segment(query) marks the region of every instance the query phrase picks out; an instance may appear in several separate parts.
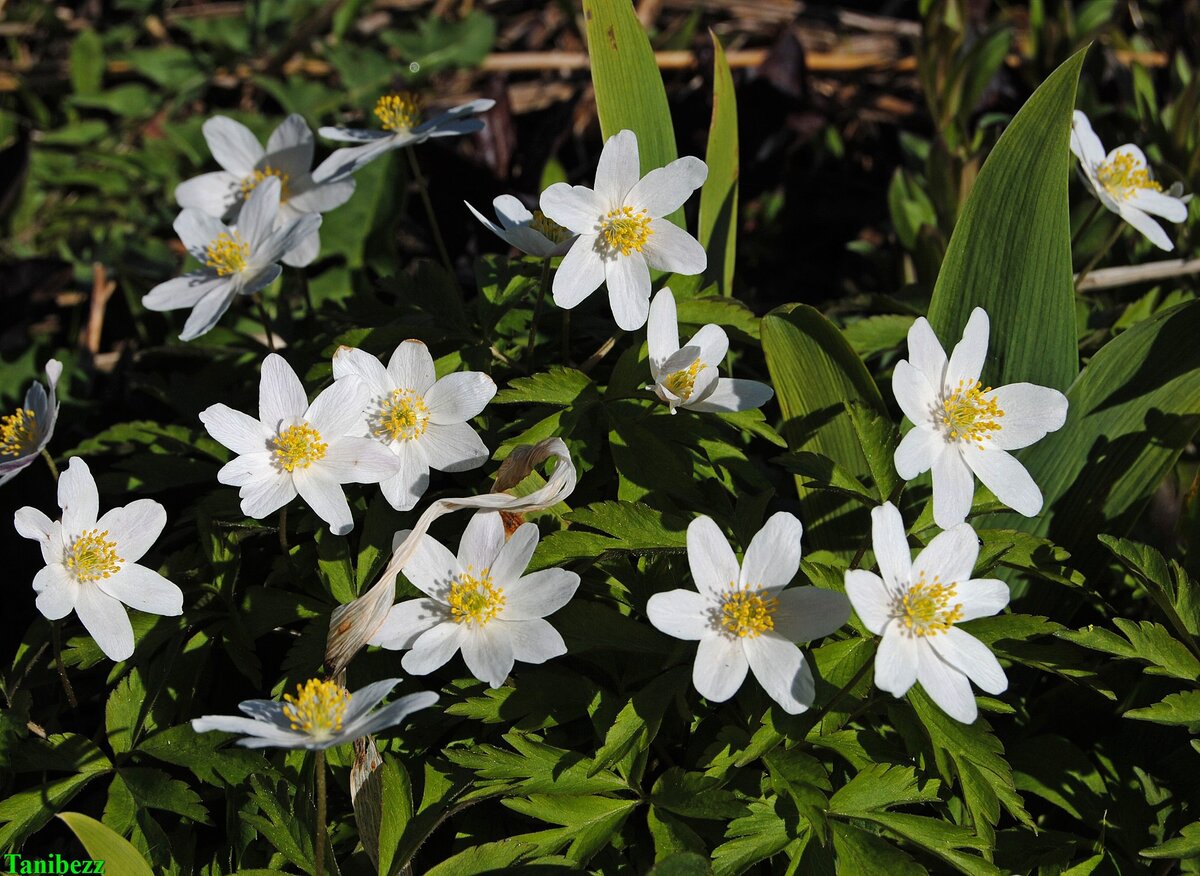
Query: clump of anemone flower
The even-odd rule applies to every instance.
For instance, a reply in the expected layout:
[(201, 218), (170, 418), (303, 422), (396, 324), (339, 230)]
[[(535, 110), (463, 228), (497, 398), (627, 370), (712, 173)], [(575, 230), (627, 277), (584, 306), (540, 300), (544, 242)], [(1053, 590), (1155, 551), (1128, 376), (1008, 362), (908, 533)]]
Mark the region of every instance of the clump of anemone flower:
[(62, 363), (52, 358), (45, 366), (46, 386), (36, 382), (27, 391), (23, 404), (12, 413), (0, 418), (0, 486), (12, 479), (19, 472), (31, 464), (47, 445), (53, 435), (59, 410), (56, 388), (62, 372)]

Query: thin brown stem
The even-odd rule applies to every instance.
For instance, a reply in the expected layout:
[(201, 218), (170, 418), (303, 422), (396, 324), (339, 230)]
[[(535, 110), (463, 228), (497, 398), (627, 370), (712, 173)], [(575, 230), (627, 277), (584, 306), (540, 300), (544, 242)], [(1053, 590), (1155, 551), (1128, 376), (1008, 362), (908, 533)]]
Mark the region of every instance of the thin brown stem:
[(326, 820), (326, 793), (325, 754), (323, 750), (317, 750), (315, 762), (316, 794), (315, 862), (315, 876), (323, 876), (325, 860)]
[(52, 645), (59, 676), (70, 707), (74, 710), (78, 708), (77, 698), (67, 675), (61, 652), (60, 627), (57, 621), (51, 621), (51, 629)]
[(452, 278), (454, 277), (454, 268), (444, 241), (428, 190), (428, 183), (421, 170), (414, 149), (410, 146), (405, 148), (413, 175), (428, 218), (436, 247), (445, 268)]
[(538, 321), (541, 313), (547, 288), (550, 281), (551, 261), (548, 257), (543, 260), (542, 272), (537, 296), (531, 321), (529, 336), (525, 355), (530, 371), (532, 369)]
[(1113, 231), (1108, 238), (1093, 257), (1083, 269), (1075, 278), (1075, 289), (1077, 294), (1084, 280), (1090, 272), (1107, 253), (1123, 231), (1125, 226), (1124, 221), (1119, 219)]
[(1089, 227), (1098, 215), (1103, 205), (1097, 199), (1092, 209), (1071, 238), (1070, 246), (1073, 249), (1078, 241)]
[(279, 541), (281, 549), (285, 557), (290, 556), (290, 549), (287, 537), (287, 506), (285, 505), (280, 510), (280, 514), (278, 528)]

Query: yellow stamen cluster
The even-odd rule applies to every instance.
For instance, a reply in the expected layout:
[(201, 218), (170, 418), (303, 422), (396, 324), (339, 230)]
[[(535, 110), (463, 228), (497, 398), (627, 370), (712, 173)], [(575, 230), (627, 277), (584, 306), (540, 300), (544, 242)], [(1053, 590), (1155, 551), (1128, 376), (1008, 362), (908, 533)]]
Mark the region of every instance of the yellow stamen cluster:
[(237, 231), (223, 233), (208, 244), (206, 251), (206, 265), (215, 269), (219, 276), (226, 276), (243, 271), (247, 265), (251, 248), (248, 243), (242, 240)]
[(740, 638), (756, 638), (764, 632), (774, 630), (773, 616), (780, 604), (777, 598), (762, 595), (761, 588), (739, 589), (734, 586), (724, 597), (720, 606), (720, 624), (728, 632)]
[(64, 564), (79, 582), (90, 583), (102, 579), (107, 579), (120, 570), (125, 560), (116, 554), (117, 543), (107, 538), (109, 532), (92, 529), (84, 532), (73, 539), (65, 552)]
[(1110, 195), (1122, 199), (1127, 199), (1140, 190), (1162, 191), (1162, 187), (1159, 183), (1149, 178), (1148, 169), (1136, 156), (1128, 152), (1118, 152), (1111, 160), (1101, 163), (1096, 169), (1096, 177)]
[(314, 462), (324, 458), (329, 445), (323, 442), (319, 431), (306, 423), (291, 426), (281, 432), (273, 441), (275, 461), (288, 472), (293, 472), (296, 468), (306, 469)]
[(395, 131), (405, 131), (416, 127), (421, 120), (423, 102), (419, 94), (411, 92), (403, 92), (385, 95), (377, 101), (374, 112), (379, 119), (384, 130)]
[(991, 387), (983, 387), (978, 380), (970, 384), (960, 380), (954, 390), (943, 399), (941, 421), (950, 439), (976, 443), (981, 446), (984, 439), (1002, 428), (998, 420), (1005, 415), (995, 400), (983, 397), (992, 391)]
[(955, 583), (944, 584), (940, 582), (940, 576), (934, 576), (932, 582), (927, 582), (922, 572), (918, 581), (897, 599), (895, 612), (910, 634), (920, 637), (931, 636), (948, 631), (963, 615), (961, 603), (953, 602), (957, 595)]
[(0, 456), (21, 456), (33, 451), (37, 443), (37, 427), (35, 414), (31, 409), (17, 408), (14, 413), (0, 418)]
[(489, 568), (482, 569), (477, 577), (473, 573), (473, 567), (468, 567), (468, 571), (453, 581), (447, 599), (453, 620), (457, 623), (482, 627), (495, 618), (505, 604), (506, 600), (502, 588), (495, 586)]
[(268, 165), (255, 170), (241, 182), (241, 191), (243, 199), (248, 197), (255, 188), (266, 179), (273, 177), (280, 180), (280, 203), (286, 202), (289, 195), (289, 174)]
[(644, 209), (635, 212), (631, 206), (623, 206), (609, 212), (601, 221), (600, 235), (610, 250), (628, 257), (633, 251), (641, 252), (653, 232), (651, 225), (651, 218)]
[(426, 430), (430, 415), (428, 407), (422, 395), (409, 388), (394, 389), (391, 394), (380, 398), (376, 412), (371, 416), (371, 426), (372, 434), (384, 441), (407, 441), (419, 438)]
[(570, 232), (565, 228), (546, 216), (541, 210), (535, 210), (529, 227), (541, 234), (553, 243), (559, 243), (565, 240), (570, 236)]
[(345, 688), (333, 681), (321, 681), (311, 678), (305, 685), (297, 685), (297, 695), (284, 694), (283, 714), (290, 722), (291, 728), (317, 738), (327, 738), (342, 730), (344, 714), (350, 702), (351, 695)]
[(672, 373), (662, 381), (663, 386), (683, 401), (687, 401), (693, 393), (695, 382), (700, 371), (707, 367), (698, 359), (687, 368)]

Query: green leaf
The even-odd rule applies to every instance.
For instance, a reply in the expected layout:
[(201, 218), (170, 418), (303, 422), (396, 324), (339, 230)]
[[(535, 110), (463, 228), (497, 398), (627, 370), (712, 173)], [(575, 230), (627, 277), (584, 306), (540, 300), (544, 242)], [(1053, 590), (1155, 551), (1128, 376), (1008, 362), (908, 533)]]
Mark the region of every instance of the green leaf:
[(913, 858), (882, 837), (859, 828), (839, 822), (834, 822), (832, 828), (838, 876), (875, 876), (880, 873), (886, 873), (890, 876), (920, 876), (927, 873)]
[(198, 794), (182, 781), (172, 778), (160, 769), (143, 767), (120, 767), (117, 772), (139, 806), (172, 812), (203, 824), (210, 824), (209, 816)]
[(1161, 701), (1151, 706), (1131, 710), (1124, 713), (1124, 717), (1170, 725), (1187, 725), (1200, 724), (1200, 691), (1192, 690), (1168, 695)]
[(896, 348), (906, 340), (907, 334), (916, 318), (910, 315), (885, 314), (866, 317), (849, 323), (842, 329), (843, 335), (858, 355), (863, 359), (880, 352)]
[(717, 876), (733, 876), (744, 872), (754, 864), (781, 852), (801, 832), (808, 832), (807, 824), (799, 821), (794, 808), (780, 796), (767, 801), (753, 801), (750, 805), (751, 814), (730, 821), (726, 833), (727, 841), (716, 847), (712, 854), (713, 873)]
[(565, 855), (581, 867), (607, 844), (640, 801), (597, 796), (558, 796), (532, 795), (526, 799), (518, 798), (505, 798), (501, 800), (503, 805), (524, 815), (564, 827), (550, 842), (559, 845), (570, 843)]
[(873, 809), (860, 817), (873, 821), (940, 858), (962, 872), (982, 876), (999, 876), (1003, 871), (978, 856), (966, 853), (961, 849), (983, 849), (987, 844), (967, 828), (935, 818)]
[(107, 771), (98, 770), (81, 773), (11, 794), (0, 803), (0, 850), (18, 847), (31, 835), (47, 823), (59, 807), (66, 805), (88, 782)]
[(1090, 627), (1075, 631), (1063, 631), (1059, 636), (1087, 648), (1129, 659), (1144, 661), (1150, 664), (1147, 674), (1168, 676), (1194, 682), (1200, 675), (1200, 660), (1180, 642), (1162, 625), (1148, 621), (1136, 622), (1118, 617), (1114, 623), (1124, 635), (1125, 640), (1104, 628)]
[(875, 485), (880, 504), (893, 498), (903, 483), (896, 471), (894, 463), (894, 454), (899, 441), (899, 430), (889, 417), (883, 415), (860, 402), (848, 402), (846, 407)]
[(95, 30), (88, 28), (79, 33), (71, 45), (69, 61), (71, 82), (75, 95), (94, 95), (100, 93), (105, 65), (104, 53), (102, 40)]
[(654, 783), (650, 799), (653, 805), (674, 814), (690, 818), (721, 820), (736, 818), (747, 814), (747, 807), (734, 792), (723, 788), (723, 782), (717, 777), (696, 772), (687, 772), (678, 767), (669, 767)]
[(806, 489), (831, 491), (846, 496), (871, 507), (878, 503), (876, 497), (860, 480), (830, 458), (819, 453), (803, 450), (790, 452), (771, 460), (795, 475), (798, 484), (803, 484)]
[(722, 295), (732, 296), (738, 226), (738, 197), (739, 153), (736, 94), (731, 71), (723, 48), (717, 36), (709, 30), (714, 52), (713, 89), (713, 107), (706, 152), (708, 175), (701, 190), (699, 214), (698, 239), (709, 255), (706, 275), (712, 277)]
[(1068, 188), (1072, 159), (1068, 145), (1077, 82), (1085, 51), (1079, 51), (1061, 66), (1035, 91), (1003, 134), (983, 166), (958, 219), (933, 292), (928, 317), (936, 333), (948, 349), (959, 338), (973, 308), (982, 306), (989, 314), (991, 329), (985, 379), (994, 386), (1026, 381), (1065, 390), (1077, 374), (1075, 303), (1071, 263)]
[(1123, 567), (1139, 579), (1164, 615), (1182, 638), (1200, 636), (1200, 587), (1174, 559), (1169, 561), (1155, 549), (1143, 544), (1102, 534), (1098, 538), (1114, 555)]
[(476, 787), (482, 789), (493, 786), (511, 789), (513, 793), (571, 795), (603, 793), (628, 789), (626, 783), (614, 773), (606, 770), (590, 775), (592, 761), (582, 755), (544, 743), (531, 736), (511, 731), (503, 737), (513, 750), (491, 745), (477, 745), (470, 748), (448, 748), (444, 755), (454, 763), (476, 773)]
[(1142, 850), (1139, 854), (1144, 857), (1156, 859), (1179, 859), (1200, 857), (1200, 821), (1195, 821), (1183, 827), (1179, 835), (1161, 844)]
[(100, 822), (81, 813), (65, 812), (59, 815), (83, 845), (92, 859), (105, 861), (105, 872), (127, 876), (155, 876), (149, 866), (131, 843)]
[(707, 876), (712, 872), (706, 859), (703, 855), (693, 852), (681, 852), (662, 859), (647, 872), (647, 876)]
[(493, 400), (495, 404), (530, 403), (569, 406), (575, 404), (586, 392), (594, 402), (599, 399), (591, 380), (587, 375), (575, 369), (555, 365), (549, 371), (511, 380), (507, 388), (497, 393)]
[(106, 706), (106, 729), (109, 743), (116, 754), (123, 754), (133, 747), (134, 740), (140, 730), (144, 716), (143, 711), (148, 705), (147, 692), (138, 669), (133, 669), (124, 676), (109, 697)]
[(926, 780), (923, 786), (912, 767), (878, 763), (860, 771), (856, 776), (838, 790), (829, 801), (829, 812), (844, 815), (857, 815), (872, 810), (907, 804), (937, 801), (940, 784), (937, 780)]
[(242, 784), (250, 775), (269, 775), (274, 771), (261, 753), (237, 747), (224, 747), (228, 737), (222, 734), (196, 733), (189, 724), (182, 724), (159, 732), (143, 740), (138, 747), (137, 751), (168, 763), (190, 769), (200, 781), (213, 785), (221, 786)]
[(473, 846), (443, 860), (425, 872), (426, 876), (472, 876), (502, 872), (530, 856), (537, 848), (534, 844), (522, 842), (512, 838)]
[(605, 734), (604, 742), (596, 754), (589, 773), (593, 775), (616, 764), (632, 750), (643, 751), (651, 744), (657, 734), (665, 711), (690, 677), (691, 667), (678, 667), (656, 677), (634, 695), (620, 711)]

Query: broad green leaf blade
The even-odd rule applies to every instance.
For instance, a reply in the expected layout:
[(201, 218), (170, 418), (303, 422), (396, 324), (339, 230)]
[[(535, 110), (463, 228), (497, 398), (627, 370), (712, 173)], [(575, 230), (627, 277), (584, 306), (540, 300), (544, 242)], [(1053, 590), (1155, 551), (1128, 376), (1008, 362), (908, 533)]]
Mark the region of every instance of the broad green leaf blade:
[(699, 218), (699, 240), (710, 256), (706, 275), (714, 281), (722, 294), (731, 296), (736, 250), (738, 199), (739, 153), (736, 95), (732, 75), (721, 43), (710, 30), (714, 50), (713, 107), (706, 152), (708, 176), (701, 191)]
[(1072, 157), (1069, 151), (1069, 135), (1077, 82), (1084, 55), (1083, 49), (1061, 65), (1027, 101), (997, 143), (980, 172), (958, 220), (932, 296), (928, 318), (946, 348), (957, 342), (973, 308), (982, 307), (990, 314), (991, 334), (985, 378), (993, 386), (1026, 381), (1065, 390), (1077, 375), (1075, 308), (1071, 262), (1068, 190)]
[[(870, 475), (870, 469), (844, 403), (857, 400), (885, 417), (887, 413), (877, 386), (840, 331), (816, 309), (799, 303), (780, 307), (763, 317), (760, 334), (767, 365), (783, 416), (783, 433), (791, 450), (811, 451), (827, 457), (855, 477)], [(843, 511), (848, 499), (804, 486), (804, 479), (797, 476), (797, 487), (808, 543), (817, 547), (852, 551), (858, 546), (845, 541), (849, 532), (866, 531), (855, 528), (839, 527), (841, 543), (824, 523)]]
[(81, 813), (65, 812), (58, 815), (68, 826), (84, 846), (93, 860), (105, 861), (105, 872), (127, 876), (154, 876), (149, 866), (131, 843), (102, 823)]

